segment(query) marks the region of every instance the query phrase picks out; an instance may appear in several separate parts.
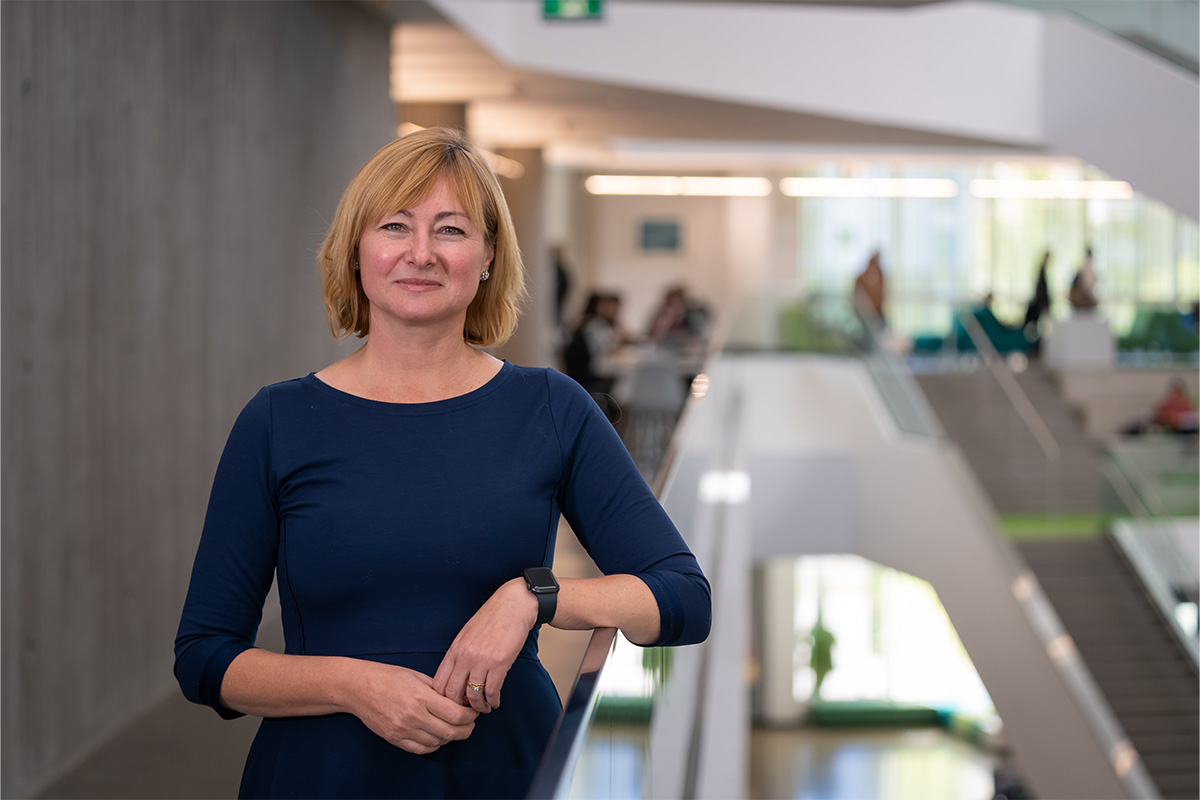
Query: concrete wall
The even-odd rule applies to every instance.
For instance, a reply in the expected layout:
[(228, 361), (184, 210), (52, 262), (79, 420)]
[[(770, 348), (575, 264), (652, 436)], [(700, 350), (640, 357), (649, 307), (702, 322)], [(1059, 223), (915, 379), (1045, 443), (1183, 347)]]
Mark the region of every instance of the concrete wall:
[(394, 134), (388, 91), (389, 25), (359, 3), (49, 2), (6, 1), (0, 5), (3, 56), (2, 531), (3, 791), (5, 798), (30, 794), (171, 686), (172, 644), (216, 460), (236, 413), (260, 385), (319, 369), (348, 348), (334, 343), (324, 321), (314, 257), (341, 189), (362, 161)]

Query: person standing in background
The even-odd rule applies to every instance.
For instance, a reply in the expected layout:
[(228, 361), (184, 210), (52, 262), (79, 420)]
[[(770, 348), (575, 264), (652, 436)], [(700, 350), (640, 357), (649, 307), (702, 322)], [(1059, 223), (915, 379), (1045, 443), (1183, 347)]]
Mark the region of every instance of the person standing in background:
[(1026, 338), (1031, 344), (1031, 355), (1036, 355), (1040, 348), (1040, 320), (1049, 314), (1051, 302), (1048, 287), (1047, 271), (1051, 258), (1051, 252), (1048, 248), (1043, 255), (1038, 269), (1033, 296), (1028, 303), (1023, 326)]
[(865, 268), (856, 278), (853, 293), (856, 311), (861, 315), (865, 312), (874, 316), (874, 320), (863, 320), (873, 327), (886, 327), (886, 318), (884, 310), (886, 295), (886, 286), (885, 277), (881, 265), (881, 254), (877, 249), (871, 255)]
[(1083, 262), (1073, 278), (1067, 299), (1074, 310), (1087, 311), (1094, 309), (1098, 306), (1098, 300), (1095, 294), (1097, 279), (1093, 263), (1093, 255), (1091, 247), (1087, 245)]

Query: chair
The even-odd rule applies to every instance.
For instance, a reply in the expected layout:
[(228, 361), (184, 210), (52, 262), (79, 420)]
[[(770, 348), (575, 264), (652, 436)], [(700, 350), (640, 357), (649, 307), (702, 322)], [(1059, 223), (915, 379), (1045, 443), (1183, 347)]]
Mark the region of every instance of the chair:
[(652, 478), (666, 451), (686, 398), (683, 377), (673, 356), (661, 351), (655, 351), (637, 363), (629, 374), (621, 380), (615, 392), (622, 414), (618, 428), (632, 457), (645, 477)]

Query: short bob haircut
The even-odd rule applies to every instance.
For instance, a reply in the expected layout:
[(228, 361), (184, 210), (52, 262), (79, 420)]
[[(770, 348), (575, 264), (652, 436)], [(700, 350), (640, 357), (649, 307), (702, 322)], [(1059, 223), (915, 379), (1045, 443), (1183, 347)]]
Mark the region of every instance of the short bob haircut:
[(498, 346), (510, 338), (516, 327), (525, 292), (524, 268), (508, 206), (492, 168), (460, 132), (446, 128), (427, 128), (392, 141), (369, 159), (347, 185), (319, 255), (325, 309), (331, 329), (337, 340), (353, 334), (363, 338), (370, 333), (370, 307), (355, 266), (360, 238), (367, 227), (399, 211), (419, 205), (442, 179), (449, 181), (470, 220), (484, 231), (485, 241), (495, 250), (488, 281), (482, 281), (465, 317), (464, 338), (468, 343), (482, 347)]

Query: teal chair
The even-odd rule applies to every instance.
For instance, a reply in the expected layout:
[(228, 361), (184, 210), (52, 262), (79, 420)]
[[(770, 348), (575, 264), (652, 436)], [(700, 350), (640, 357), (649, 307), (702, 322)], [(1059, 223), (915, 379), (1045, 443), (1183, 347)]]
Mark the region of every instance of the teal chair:
[(1193, 353), (1200, 350), (1200, 335), (1193, 329), (1186, 325), (1182, 315), (1172, 310), (1154, 309), (1138, 309), (1129, 332), (1118, 340), (1120, 350), (1133, 351), (1139, 350), (1162, 351), (1181, 354)]
[(973, 315), (975, 319), (996, 350), (1003, 355), (1016, 352), (1028, 354), (1033, 344), (1026, 336), (1022, 328), (1012, 328), (999, 321), (988, 307), (978, 307), (962, 312), (956, 316), (954, 324), (954, 333), (957, 349), (961, 352), (974, 352), (976, 348), (966, 329), (963, 320), (965, 314)]

